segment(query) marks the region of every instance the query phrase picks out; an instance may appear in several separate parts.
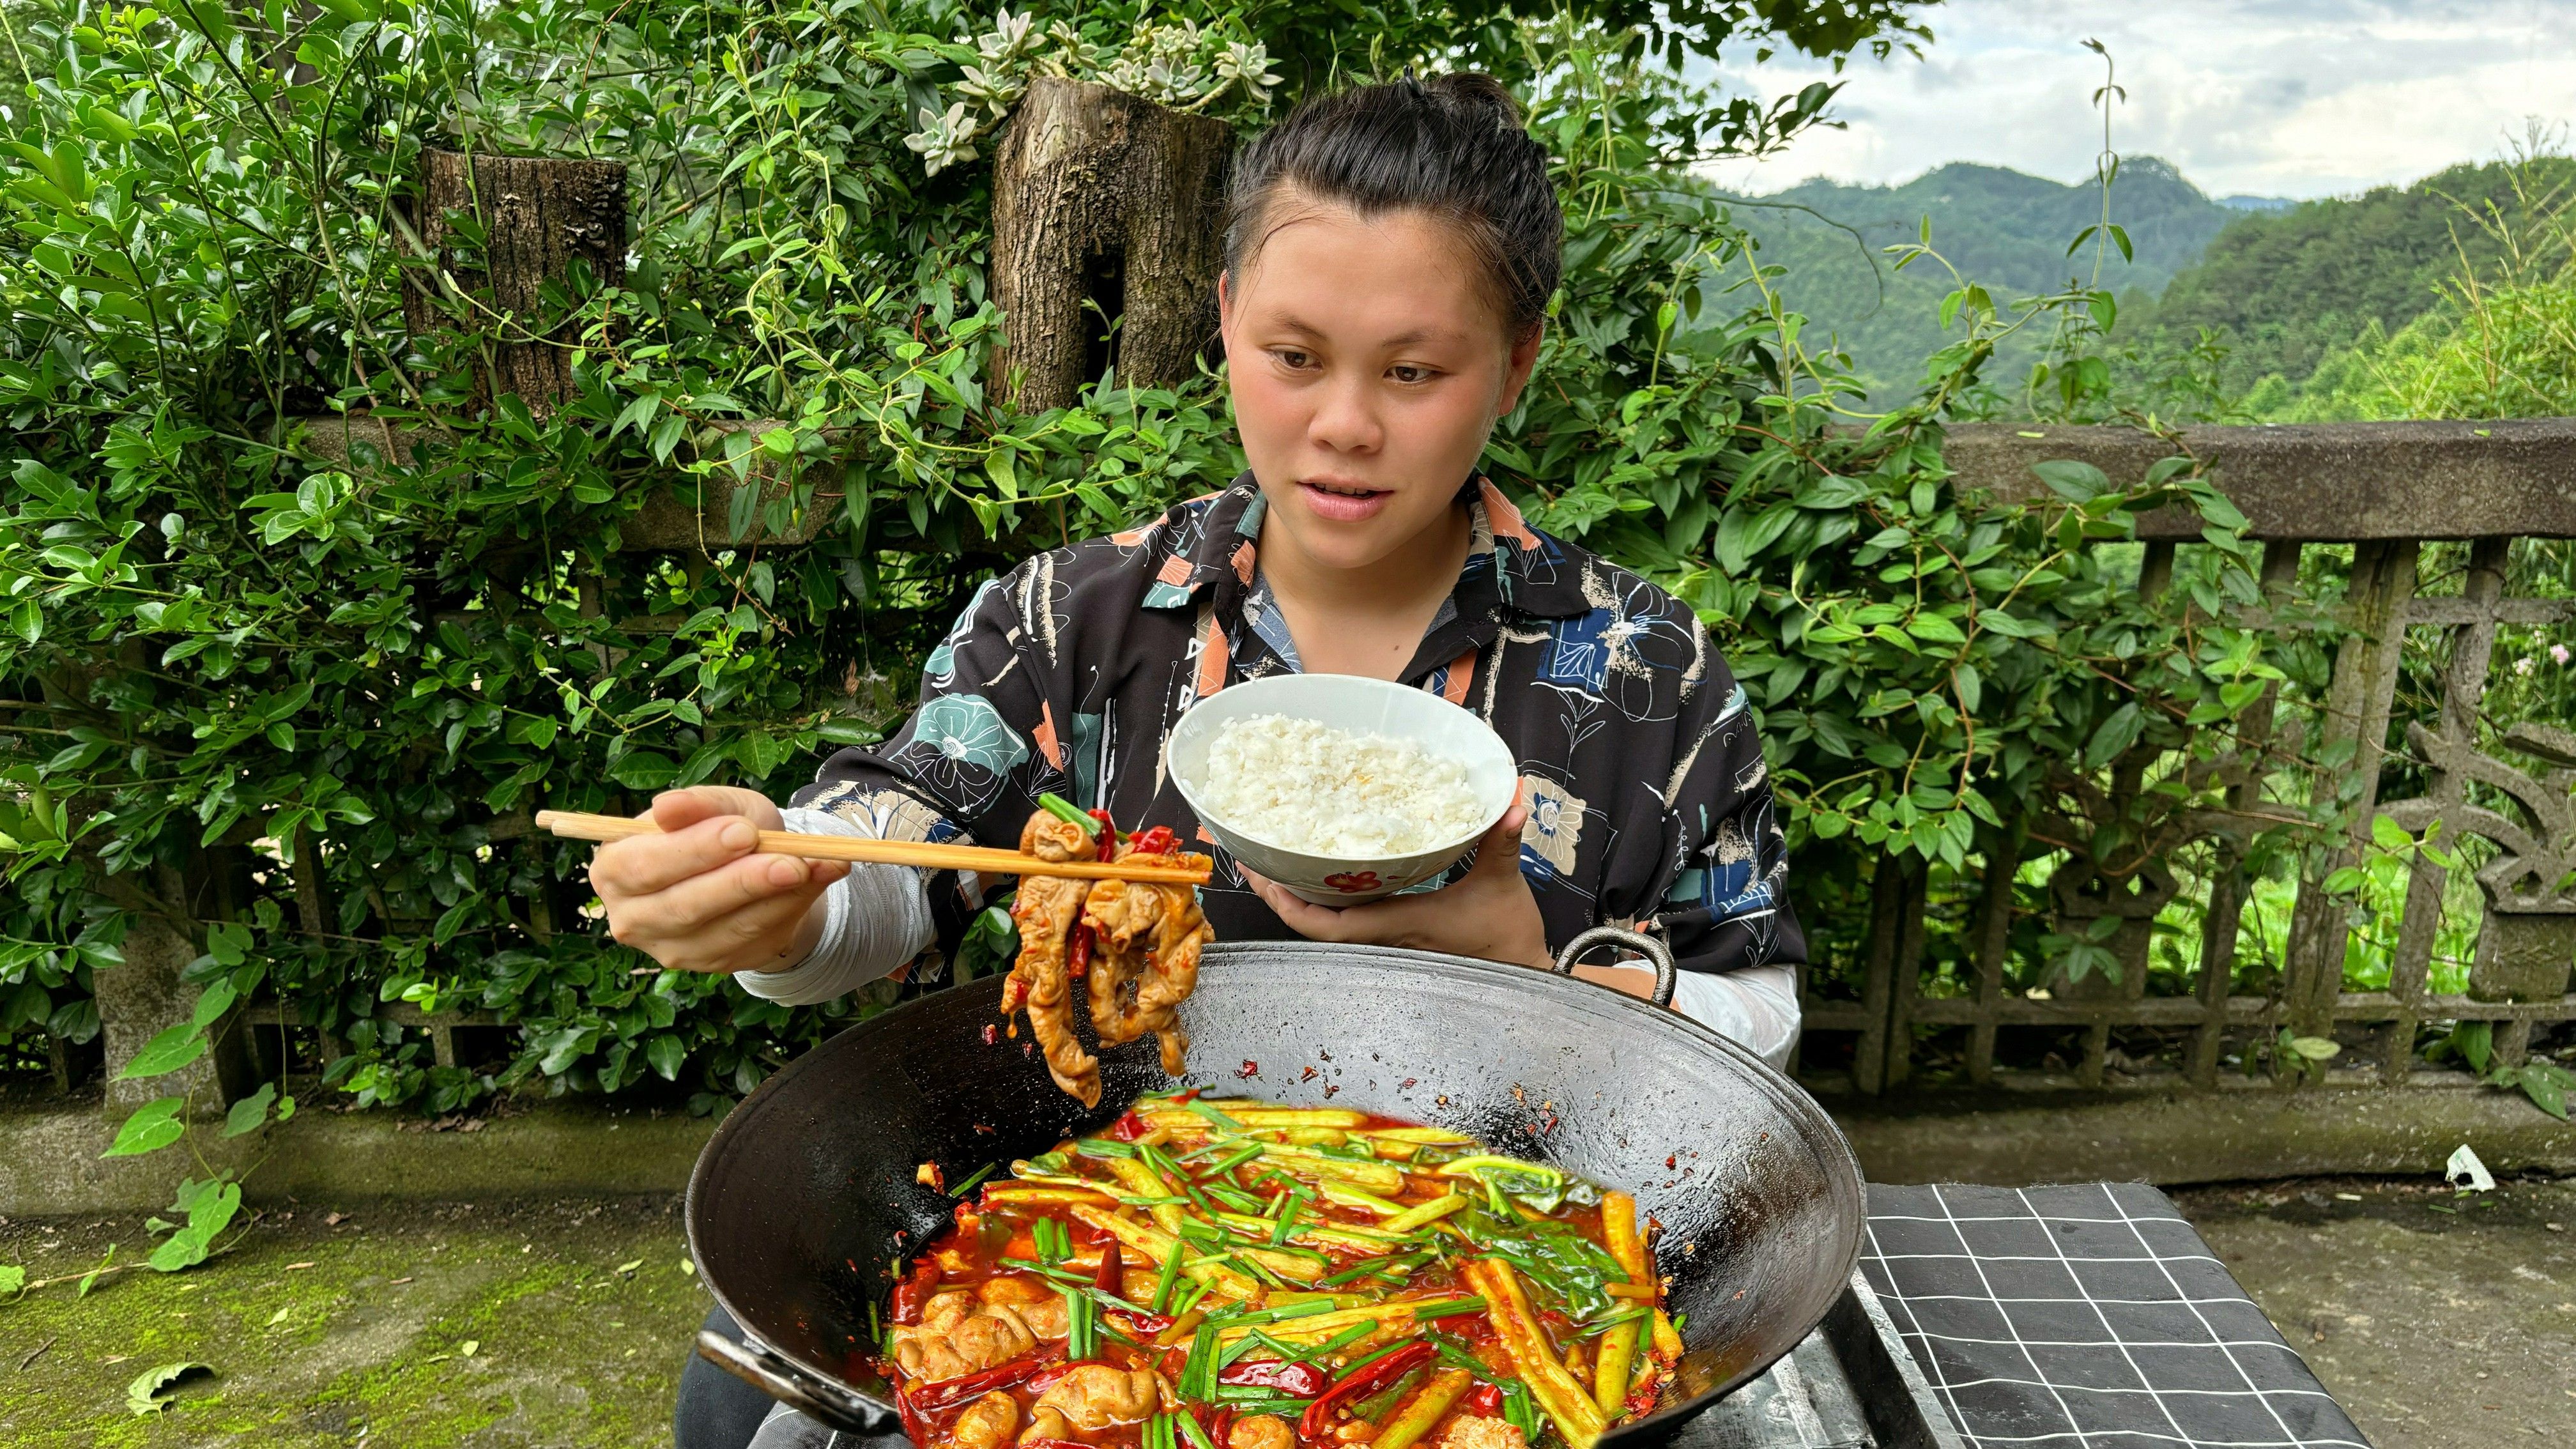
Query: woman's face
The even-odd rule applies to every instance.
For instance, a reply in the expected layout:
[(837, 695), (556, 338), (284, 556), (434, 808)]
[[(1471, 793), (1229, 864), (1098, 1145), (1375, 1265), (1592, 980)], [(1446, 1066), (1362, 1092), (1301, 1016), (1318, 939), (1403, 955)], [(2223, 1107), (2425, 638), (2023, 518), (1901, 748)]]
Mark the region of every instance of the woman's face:
[(1321, 568), (1360, 569), (1379, 563), (1438, 523), (1473, 468), (1498, 417), (1514, 408), (1537, 353), (1537, 328), (1514, 345), (1468, 252), (1450, 228), (1419, 211), (1394, 211), (1366, 220), (1347, 207), (1288, 193), (1273, 204), (1274, 227), (1243, 274), (1220, 279), (1220, 305), (1232, 397), (1246, 458), (1270, 505), (1264, 529), (1283, 528), (1292, 547)]

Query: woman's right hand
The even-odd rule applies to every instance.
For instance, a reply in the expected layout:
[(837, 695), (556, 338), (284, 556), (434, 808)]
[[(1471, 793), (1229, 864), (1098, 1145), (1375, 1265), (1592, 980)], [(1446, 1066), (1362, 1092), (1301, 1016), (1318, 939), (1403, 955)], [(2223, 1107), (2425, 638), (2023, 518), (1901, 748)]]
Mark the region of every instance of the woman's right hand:
[(667, 968), (714, 973), (790, 969), (809, 956), (820, 935), (823, 913), (817, 906), (822, 892), (847, 874), (846, 865), (757, 852), (758, 831), (783, 829), (782, 813), (770, 799), (749, 789), (701, 786), (661, 793), (645, 815), (663, 832), (611, 842), (596, 851), (589, 875), (607, 913), (611, 937), (645, 952)]

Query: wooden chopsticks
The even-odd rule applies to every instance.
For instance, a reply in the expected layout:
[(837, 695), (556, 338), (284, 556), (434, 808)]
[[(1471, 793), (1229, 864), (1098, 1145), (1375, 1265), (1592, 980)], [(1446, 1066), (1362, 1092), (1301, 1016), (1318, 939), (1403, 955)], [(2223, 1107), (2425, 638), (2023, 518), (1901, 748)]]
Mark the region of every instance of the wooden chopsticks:
[[(1205, 884), (1210, 878), (1209, 869), (1095, 861), (1047, 863), (1016, 851), (972, 846), (761, 830), (759, 851), (803, 858), (865, 863), (888, 863), (998, 875), (1040, 875), (1063, 878), (1114, 879), (1173, 884)], [(649, 821), (594, 814), (545, 810), (537, 813), (534, 823), (560, 837), (605, 842), (661, 832)]]

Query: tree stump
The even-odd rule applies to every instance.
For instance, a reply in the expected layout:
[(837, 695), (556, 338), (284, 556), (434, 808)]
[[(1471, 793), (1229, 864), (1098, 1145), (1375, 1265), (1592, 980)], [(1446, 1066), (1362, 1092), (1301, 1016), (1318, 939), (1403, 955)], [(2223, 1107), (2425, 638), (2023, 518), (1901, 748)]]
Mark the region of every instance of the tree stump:
[[(1231, 130), (1213, 119), (1179, 113), (1103, 85), (1042, 76), (1034, 79), (1002, 134), (995, 163), (991, 278), (1008, 345), (993, 357), (993, 391), (1024, 411), (1070, 406), (1081, 388), (1113, 367), (1122, 379), (1146, 386), (1171, 386), (1194, 376), (1200, 352), (1213, 346), (1216, 320), (1215, 283), (1221, 266), (1224, 193), (1232, 148)], [(1119, 325), (1113, 335), (1084, 311), (1086, 299)]]
[[(417, 185), (415, 221), (423, 245), (455, 286), (492, 311), (475, 316), (472, 326), (494, 337), (479, 383), (486, 397), (514, 394), (541, 415), (572, 394), (571, 350), (580, 344), (576, 331), (541, 298), (545, 284), (564, 281), (574, 260), (585, 262), (594, 281), (611, 286), (624, 282), (627, 239), (627, 176), (624, 162), (515, 157), (424, 150)], [(454, 326), (441, 303), (445, 284), (427, 276), (405, 291), (405, 320), (416, 337)], [(458, 251), (451, 213), (473, 216), (485, 234), (480, 266)]]

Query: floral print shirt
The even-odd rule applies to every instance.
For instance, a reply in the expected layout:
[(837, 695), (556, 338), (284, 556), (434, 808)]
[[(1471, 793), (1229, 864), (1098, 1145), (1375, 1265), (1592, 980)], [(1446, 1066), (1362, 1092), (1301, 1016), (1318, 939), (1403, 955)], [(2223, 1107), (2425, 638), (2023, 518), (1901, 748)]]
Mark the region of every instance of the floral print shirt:
[[(1517, 757), (1531, 809), (1518, 854), (1554, 949), (1597, 923), (1661, 932), (1687, 971), (1803, 962), (1805, 940), (1785, 898), (1785, 848), (1749, 703), (1690, 609), (1648, 581), (1529, 526), (1505, 494), (1480, 477), (1462, 490), (1474, 527), (1466, 565), (1401, 678), (1483, 716)], [(829, 810), (880, 836), (1016, 846), (1025, 819), (1045, 791), (1109, 812), (1123, 829), (1167, 825), (1216, 857), (1202, 906), (1220, 941), (1293, 936), (1202, 830), (1163, 767), (1163, 739), (1185, 709), (1231, 683), (1299, 669), (1295, 646), (1257, 567), (1265, 500), (1247, 473), (1227, 490), (1179, 505), (1141, 528), (1043, 553), (984, 585), (926, 663), (918, 712), (882, 745), (838, 751), (794, 803)], [(940, 943), (908, 969), (912, 983), (935, 983), (984, 896), (979, 878), (938, 871), (925, 880)]]

